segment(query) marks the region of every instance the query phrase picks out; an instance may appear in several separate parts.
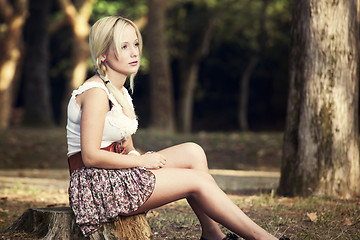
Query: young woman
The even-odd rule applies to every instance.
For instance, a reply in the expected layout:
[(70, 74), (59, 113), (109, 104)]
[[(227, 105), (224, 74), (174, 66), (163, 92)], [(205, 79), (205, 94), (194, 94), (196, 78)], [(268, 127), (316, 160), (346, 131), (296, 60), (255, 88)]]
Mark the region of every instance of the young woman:
[(124, 86), (126, 79), (130, 75), (130, 86), (133, 91), (134, 76), (139, 68), (142, 49), (142, 41), (140, 33), (135, 24), (129, 20), (121, 17), (107, 17), (96, 21), (91, 30), (89, 40), (92, 59), (97, 74), (89, 79), (73, 93), (68, 106), (68, 115), (67, 132), (69, 165), (71, 173), (69, 192), (70, 204), (74, 212), (77, 221), (84, 235), (89, 235), (105, 222), (113, 220), (120, 215), (128, 215), (140, 213), (163, 205), (179, 199), (186, 198), (201, 223), (202, 231), (201, 240), (237, 239), (237, 235), (221, 233), (218, 222), (245, 239), (263, 239), (270, 240), (276, 238), (264, 230), (243, 213), (227, 196), (217, 185), (214, 180), (208, 172), (207, 161), (203, 150), (199, 145), (192, 143), (186, 143), (178, 145), (156, 152), (151, 152), (141, 155), (134, 148), (131, 136), (136, 132), (138, 125), (131, 98)]

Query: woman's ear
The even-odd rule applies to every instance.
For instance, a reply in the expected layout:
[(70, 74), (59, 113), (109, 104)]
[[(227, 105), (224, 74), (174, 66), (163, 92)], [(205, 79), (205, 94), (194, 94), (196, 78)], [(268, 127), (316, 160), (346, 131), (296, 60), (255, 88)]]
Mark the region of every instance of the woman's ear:
[(107, 61), (106, 56), (107, 55), (102, 54), (104, 55), (102, 55), (99, 57), (101, 62), (106, 62)]

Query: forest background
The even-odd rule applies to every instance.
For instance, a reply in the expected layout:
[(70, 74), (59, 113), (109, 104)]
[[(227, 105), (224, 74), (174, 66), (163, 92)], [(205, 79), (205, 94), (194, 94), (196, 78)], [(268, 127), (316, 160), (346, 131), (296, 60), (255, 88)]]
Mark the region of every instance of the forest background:
[[(274, 198), (273, 194), (260, 197), (261, 214), (255, 217), (274, 233), (288, 233), (298, 239), (359, 239), (359, 184), (360, 179), (358, 133), (358, 55), (360, 9), (359, 0), (346, 1), (226, 0), (125, 0), (121, 1), (81, 0), (0, 0), (0, 130), (7, 129), (0, 137), (0, 168), (8, 169), (16, 167), (33, 168), (67, 168), (65, 132), (66, 106), (72, 90), (93, 74), (87, 40), (90, 27), (98, 18), (110, 15), (120, 15), (134, 20), (141, 30), (144, 40), (144, 51), (141, 68), (135, 82), (134, 101), (141, 128), (137, 134), (136, 145), (144, 149), (158, 149), (180, 142), (197, 141), (206, 150), (210, 168), (281, 171), (278, 193), (280, 197), (308, 196), (300, 210), (297, 203), (304, 198)], [(12, 209), (19, 209), (17, 217), (25, 207), (11, 206), (10, 194), (0, 200), (0, 223), (13, 223)], [(15, 185), (13, 189), (17, 198), (22, 197)], [(20, 125), (32, 126), (29, 128), (11, 128)], [(38, 201), (38, 193), (29, 202)], [(192, 132), (193, 134), (173, 134), (177, 132)], [(165, 233), (172, 233), (171, 225)], [(193, 235), (199, 234), (192, 227)], [(25, 175), (21, 170), (17, 177)], [(310, 216), (319, 216), (318, 221)]]
[[(12, 8), (12, 14), (22, 11), (23, 26), (11, 44), (18, 46), (19, 53), (14, 80), (10, 85), (11, 93), (12, 110), (6, 115), (2, 109), (3, 127), (20, 124), (46, 126), (57, 125), (64, 126), (66, 117), (65, 107), (72, 90), (94, 73), (88, 51), (87, 36), (90, 26), (101, 17), (111, 15), (120, 15), (133, 20), (140, 27), (144, 41), (144, 51), (140, 70), (135, 80), (135, 89), (133, 97), (141, 128), (154, 128), (160, 130), (189, 132), (196, 131), (283, 130), (286, 113), (286, 103), (288, 88), (288, 64), (290, 44), (291, 1), (281, 0), (222, 1), (212, 0), (161, 1), (129, 0), (117, 1), (89, 0), (29, 1), (28, 8), (24, 7), (28, 1), (18, 0), (11, 6), (6, 6), (6, 1), (1, 1), (1, 49), (4, 53), (11, 47), (6, 44), (5, 34), (9, 36), (11, 15), (5, 11)], [(156, 52), (151, 55), (163, 58), (164, 64), (150, 57), (152, 51)], [(155, 72), (165, 65), (165, 76)], [(1, 53), (1, 63), (9, 59), (6, 54)], [(81, 68), (85, 69), (85, 75), (78, 74)], [(79, 65), (85, 60), (85, 67)], [(2, 100), (3, 105), (10, 100)]]

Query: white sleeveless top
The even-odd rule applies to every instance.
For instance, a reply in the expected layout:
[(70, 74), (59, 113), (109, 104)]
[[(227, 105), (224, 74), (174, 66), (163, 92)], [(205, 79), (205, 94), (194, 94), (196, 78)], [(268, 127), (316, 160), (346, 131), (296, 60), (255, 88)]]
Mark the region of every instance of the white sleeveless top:
[[(102, 83), (94, 82), (86, 82), (77, 89), (73, 91), (68, 105), (67, 114), (67, 139), (68, 151), (67, 155), (70, 156), (76, 153), (81, 151), (80, 138), (80, 125), (81, 115), (82, 111), (80, 107), (76, 102), (76, 96), (92, 88), (97, 87), (103, 89), (106, 93), (110, 101), (113, 105), (110, 111), (108, 111), (105, 118), (105, 122), (103, 131), (103, 135), (101, 143), (101, 148), (109, 146), (112, 142), (120, 142), (131, 135), (135, 133), (138, 127), (138, 119), (131, 119), (124, 114), (121, 107), (118, 103), (114, 97)], [(131, 105), (133, 108), (132, 100), (126, 88), (124, 87), (122, 89)]]

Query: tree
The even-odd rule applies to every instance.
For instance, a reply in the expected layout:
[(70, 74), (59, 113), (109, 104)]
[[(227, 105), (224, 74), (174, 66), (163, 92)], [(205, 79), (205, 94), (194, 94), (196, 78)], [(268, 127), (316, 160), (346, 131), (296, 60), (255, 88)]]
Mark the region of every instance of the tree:
[(24, 73), (23, 73), (25, 84), (25, 108), (24, 123), (29, 125), (38, 126), (49, 126), (53, 125), (53, 118), (50, 95), (49, 73), (49, 48), (48, 20), (50, 9), (50, 5), (51, 1), (45, 0), (31, 0), (29, 6), (29, 17), (26, 23), (25, 28), (26, 55), (24, 61)]
[(172, 47), (172, 53), (178, 62), (179, 66), (179, 79), (180, 85), (178, 113), (179, 125), (180, 131), (185, 132), (191, 132), (192, 123), (194, 99), (200, 65), (201, 61), (209, 54), (211, 42), (218, 17), (219, 12), (223, 9), (219, 7), (216, 0), (214, 4), (205, 0), (197, 2), (193, 1), (176, 1), (172, 3), (176, 15), (172, 17), (173, 22), (172, 39), (169, 39), (169, 43)]
[[(249, 108), (250, 98), (254, 99), (252, 103), (256, 102), (256, 95), (260, 95), (258, 88), (253, 86), (261, 85), (253, 83), (260, 78), (262, 82), (270, 81), (269, 86), (274, 85), (276, 81), (282, 81), (274, 76), (266, 78), (264, 75), (264, 69), (269, 76), (271, 73), (263, 67), (276, 63), (276, 58), (269, 55), (277, 51), (276, 44), (287, 46), (288, 33), (284, 31), (284, 27), (289, 21), (290, 17), (288, 11), (289, 1), (279, 0), (275, 1), (269, 0), (249, 0), (247, 1), (233, 1), (226, 9), (226, 14), (223, 15), (214, 38), (214, 42), (220, 42), (222, 48), (228, 44), (234, 48), (230, 58), (222, 59), (223, 62), (227, 62), (228, 67), (221, 70), (234, 74), (232, 78), (236, 79), (239, 90), (236, 95), (237, 100), (237, 120), (240, 130), (247, 131), (250, 127), (248, 121), (249, 109), (254, 113), (253, 109)], [(271, 100), (264, 104), (269, 107)], [(264, 101), (264, 96), (262, 96), (260, 101)], [(282, 54), (276, 53), (277, 57)], [(277, 66), (278, 71), (282, 71)], [(271, 92), (269, 88), (268, 92)]]
[(90, 29), (89, 22), (90, 16), (92, 12), (92, 7), (96, 0), (86, 0), (77, 2), (79, 6), (75, 5), (69, 0), (58, 0), (60, 7), (64, 11), (67, 18), (72, 28), (74, 36), (72, 51), (73, 70), (70, 83), (69, 90), (76, 89), (85, 81), (88, 69), (87, 60), (89, 58), (90, 54), (88, 43), (88, 37)]
[(269, 4), (269, 0), (263, 0), (261, 10), (259, 21), (259, 27), (257, 39), (256, 49), (254, 50), (250, 59), (246, 65), (245, 70), (244, 70), (240, 79), (239, 100), (238, 114), (238, 118), (240, 130), (245, 131), (249, 130), (248, 121), (248, 113), (249, 91), (249, 85), (251, 76), (253, 72), (258, 64), (265, 49), (266, 45), (267, 36), (267, 32), (265, 24), (267, 19), (267, 15), (266, 11)]
[(146, 49), (149, 55), (150, 77), (150, 88), (151, 110), (151, 122), (150, 124), (152, 128), (171, 132), (175, 130), (174, 105), (174, 101), (169, 61), (168, 62), (167, 45), (164, 36), (165, 36), (165, 32), (166, 10), (167, 0), (149, 0), (148, 26), (146, 37), (147, 38), (146, 45)]
[(22, 30), (27, 14), (28, 4), (28, 0), (18, 0), (12, 1), (0, 0), (0, 16), (4, 24), (0, 31), (0, 108), (0, 130), (6, 129), (9, 125), (11, 110), (13, 103), (13, 88), (19, 62), (21, 57)]
[[(88, 41), (88, 37), (90, 29), (89, 21), (93, 8), (93, 4), (98, 0), (88, 0), (76, 1), (73, 3), (69, 0), (58, 0), (60, 7), (64, 13), (71, 27), (73, 33), (72, 48), (71, 50), (72, 54), (71, 60), (73, 68), (72, 67), (70, 81), (66, 85), (64, 94), (65, 98), (62, 105), (63, 113), (65, 113), (69, 95), (73, 89), (77, 89), (86, 79), (88, 70), (88, 66), (87, 61), (90, 57), (90, 53)], [(57, 21), (62, 22), (61, 18)], [(62, 118), (62, 124), (65, 118)], [(55, 25), (57, 23), (52, 23)]]
[(195, 50), (191, 42), (188, 42), (187, 49), (183, 51), (179, 59), (180, 61), (180, 80), (181, 84), (180, 91), (179, 117), (180, 121), (180, 130), (183, 132), (190, 132), (192, 124), (193, 112), (194, 98), (200, 64), (201, 60), (209, 54), (210, 46), (211, 41), (215, 25), (216, 18), (209, 18), (204, 25), (202, 30), (198, 32), (198, 38), (199, 40), (197, 44), (195, 43), (197, 47)]
[[(263, 59), (265, 51), (273, 46), (276, 38), (280, 38), (279, 22), (287, 22), (286, 7), (289, 1), (251, 0), (246, 1), (224, 0), (220, 1), (208, 0), (201, 0), (197, 1), (172, 1), (170, 6), (169, 29), (169, 46), (174, 62), (178, 64), (179, 74), (179, 93), (178, 116), (180, 129), (185, 132), (191, 130), (192, 124), (194, 102), (199, 103), (203, 98), (213, 99), (221, 97), (221, 88), (225, 89), (228, 99), (236, 97), (239, 108), (232, 111), (238, 115), (238, 122), (242, 129), (247, 130), (247, 110), (250, 87), (250, 81), (253, 77), (254, 70), (259, 61)], [(229, 45), (236, 48), (227, 56), (225, 52)], [(206, 88), (212, 88), (211, 85), (218, 86), (212, 94)], [(204, 78), (204, 71), (210, 72), (205, 79), (199, 79), (199, 74)], [(211, 65), (210, 69), (203, 70), (207, 65)], [(239, 88), (239, 92), (232, 90)], [(231, 82), (235, 82), (234, 87)], [(222, 98), (222, 102), (227, 101)], [(222, 103), (214, 103), (217, 105)]]
[(359, 52), (358, 48), (359, 24), (357, 17), (358, 1), (323, 1), (307, 0), (305, 1), (294, 1), (292, 29), (291, 33), (292, 41), (290, 64), (290, 82), (286, 126), (284, 136), (283, 156), (280, 182), (278, 190), (280, 194), (288, 196), (301, 195), (305, 196), (312, 194), (342, 197), (347, 197), (360, 192), (360, 178), (358, 132), (358, 68)]

